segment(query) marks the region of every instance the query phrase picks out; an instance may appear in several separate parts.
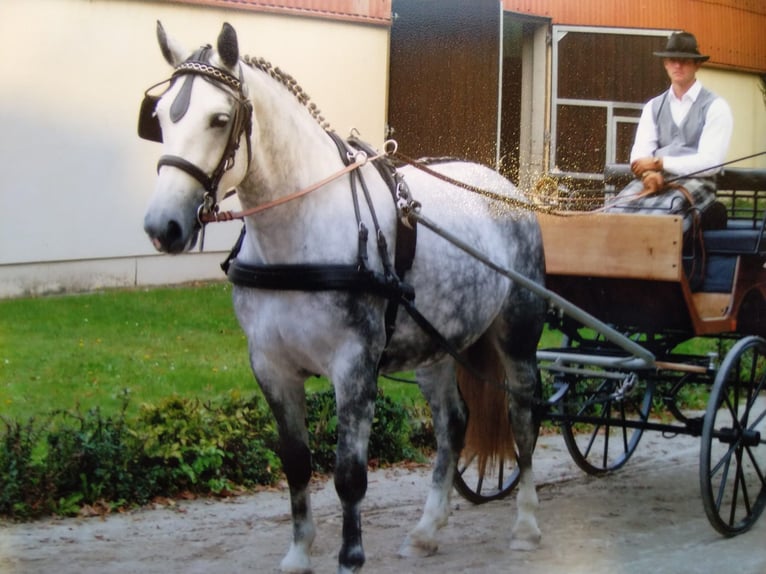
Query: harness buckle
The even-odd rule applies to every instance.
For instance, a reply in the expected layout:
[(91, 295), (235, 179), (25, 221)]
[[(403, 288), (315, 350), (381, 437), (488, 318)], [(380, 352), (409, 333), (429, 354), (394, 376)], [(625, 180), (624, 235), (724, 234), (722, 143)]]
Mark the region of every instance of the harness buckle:
[(393, 139), (389, 139), (384, 142), (383, 147), (384, 153), (388, 155), (395, 155), (398, 150), (398, 142)]
[(200, 252), (204, 251), (205, 233), (208, 216), (211, 215), (215, 216), (219, 209), (214, 193), (206, 192), (203, 197), (203, 200), (198, 207), (196, 216), (198, 224), (200, 228), (200, 237), (199, 250)]
[(396, 204), (399, 217), (404, 226), (414, 230), (414, 223), (412, 218), (412, 214), (420, 210), (421, 204), (413, 199), (405, 182), (402, 177), (397, 175), (398, 182), (396, 188)]
[(362, 165), (366, 163), (368, 158), (367, 154), (361, 150), (356, 151), (351, 151), (347, 152), (347, 158), (348, 164), (354, 163)]

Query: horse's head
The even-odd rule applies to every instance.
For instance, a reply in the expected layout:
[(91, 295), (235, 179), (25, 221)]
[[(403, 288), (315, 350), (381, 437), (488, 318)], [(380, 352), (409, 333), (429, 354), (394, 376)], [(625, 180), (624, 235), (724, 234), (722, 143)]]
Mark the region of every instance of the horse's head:
[[(163, 154), (158, 161), (158, 175), (154, 192), (144, 219), (144, 227), (156, 249), (175, 254), (190, 249), (195, 245), (202, 222), (202, 216), (215, 209), (222, 195), (239, 184), (247, 175), (251, 153), (252, 106), (245, 93), (236, 32), (229, 24), (224, 24), (217, 42), (217, 51), (206, 45), (190, 55), (166, 35), (162, 25), (157, 22), (157, 35), (162, 54), (175, 70), (171, 78), (147, 90), (139, 118), (139, 136), (163, 143)], [(151, 95), (152, 90), (168, 84), (168, 88), (159, 96)]]

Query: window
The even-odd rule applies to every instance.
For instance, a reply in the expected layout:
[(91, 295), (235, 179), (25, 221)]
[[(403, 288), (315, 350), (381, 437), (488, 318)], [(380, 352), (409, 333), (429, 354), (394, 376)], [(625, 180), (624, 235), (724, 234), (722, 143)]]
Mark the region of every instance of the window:
[(664, 48), (669, 31), (554, 26), (552, 52), (552, 99), (550, 165), (554, 173), (576, 180), (601, 180), (605, 163), (627, 162), (639, 116), (645, 102), (668, 88), (668, 80), (659, 58), (653, 56), (653, 52)]

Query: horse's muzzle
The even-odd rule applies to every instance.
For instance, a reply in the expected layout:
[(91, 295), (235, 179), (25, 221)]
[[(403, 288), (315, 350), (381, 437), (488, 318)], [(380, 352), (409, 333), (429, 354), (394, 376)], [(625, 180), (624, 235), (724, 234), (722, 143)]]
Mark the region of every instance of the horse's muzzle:
[(183, 225), (177, 221), (172, 219), (163, 224), (154, 222), (147, 216), (144, 223), (144, 228), (152, 243), (157, 251), (173, 254), (177, 254), (191, 250), (196, 244), (199, 230), (196, 226), (189, 232), (185, 232)]

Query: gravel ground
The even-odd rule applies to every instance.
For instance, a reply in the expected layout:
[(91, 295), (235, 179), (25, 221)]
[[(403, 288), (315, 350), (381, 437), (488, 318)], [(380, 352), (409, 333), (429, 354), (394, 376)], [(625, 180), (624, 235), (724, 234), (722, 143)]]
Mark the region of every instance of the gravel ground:
[[(559, 436), (542, 437), (535, 459), (540, 505), (538, 520), (544, 536), (540, 549), (528, 553), (509, 550), (510, 529), (516, 514), (514, 498), (474, 507), (455, 494), (450, 524), (443, 530), (438, 554), (422, 559), (398, 559), (396, 552), (408, 530), (415, 525), (423, 505), (429, 477), (427, 467), (382, 469), (371, 473), (364, 517), (366, 573), (393, 574), (463, 572), (477, 573), (572, 574), (718, 573), (766, 574), (766, 521), (760, 520), (749, 533), (730, 539), (721, 538), (708, 523), (700, 500), (697, 470), (699, 447), (697, 439), (682, 436), (668, 440), (655, 433), (646, 433), (633, 458), (622, 471), (603, 478), (588, 477), (573, 465)], [(53, 519), (25, 524), (3, 524), (0, 528), (0, 574), (109, 574), (278, 572), (278, 564), (286, 550), (291, 530), (286, 490), (278, 489), (224, 500), (178, 501), (174, 505), (97, 518)], [(318, 534), (313, 551), (313, 564), (317, 573), (335, 572), (340, 538), (340, 510), (332, 483), (316, 482), (313, 497)]]

